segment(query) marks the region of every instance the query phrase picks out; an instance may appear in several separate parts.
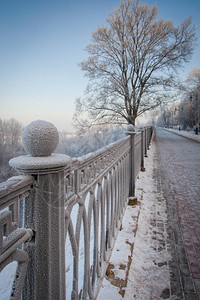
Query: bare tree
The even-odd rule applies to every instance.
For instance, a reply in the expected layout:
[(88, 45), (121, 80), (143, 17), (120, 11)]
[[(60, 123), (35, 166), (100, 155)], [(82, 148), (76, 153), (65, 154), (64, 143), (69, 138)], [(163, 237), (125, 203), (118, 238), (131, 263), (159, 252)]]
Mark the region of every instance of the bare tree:
[(81, 68), (89, 78), (90, 82), (86, 90), (84, 98), (76, 100), (76, 109), (74, 117), (75, 124), (80, 126), (87, 127), (93, 124), (118, 123), (130, 123), (134, 124), (137, 117), (149, 110), (153, 109), (163, 101), (163, 95), (168, 89), (172, 87), (174, 77), (172, 75), (184, 62), (188, 62), (193, 52), (195, 37), (195, 30), (191, 22), (191, 18), (186, 19), (180, 26), (175, 27), (172, 21), (168, 20), (157, 20), (158, 10), (156, 5), (151, 8), (147, 5), (141, 4), (139, 0), (129, 0), (120, 3), (119, 7), (115, 8), (107, 20), (107, 26), (103, 25), (98, 28), (92, 35), (92, 42), (87, 47), (88, 59), (81, 63)]
[(198, 89), (196, 90), (200, 90), (200, 68), (194, 68), (189, 74), (186, 81), (190, 86), (190, 89), (194, 90)]
[(200, 68), (194, 68), (189, 74), (187, 80), (188, 87), (190, 91), (190, 98), (193, 106), (195, 118), (196, 132), (197, 134), (199, 130), (200, 116)]

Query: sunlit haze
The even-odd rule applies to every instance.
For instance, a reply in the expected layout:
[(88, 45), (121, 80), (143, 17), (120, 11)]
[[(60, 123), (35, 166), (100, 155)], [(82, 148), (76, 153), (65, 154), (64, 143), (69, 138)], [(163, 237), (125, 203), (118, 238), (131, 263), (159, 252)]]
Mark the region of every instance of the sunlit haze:
[[(0, 119), (7, 119), (14, 118), (25, 125), (34, 120), (41, 119), (52, 122), (58, 129), (68, 131), (72, 130), (71, 122), (74, 111), (74, 103), (76, 98), (82, 96), (88, 82), (78, 64), (86, 57), (85, 47), (90, 43), (91, 33), (95, 31), (99, 25), (103, 24), (111, 11), (119, 4), (120, 0), (28, 0), (0, 0), (0, 7), (0, 101)], [(145, 3), (150, 5), (157, 4), (159, 11), (159, 18), (170, 19), (178, 26), (186, 17), (192, 16), (198, 39), (198, 44), (191, 61), (179, 74), (183, 80), (193, 68), (200, 68), (200, 20), (199, 16), (200, 8), (200, 1), (194, 0), (141, 0), (141, 3)]]

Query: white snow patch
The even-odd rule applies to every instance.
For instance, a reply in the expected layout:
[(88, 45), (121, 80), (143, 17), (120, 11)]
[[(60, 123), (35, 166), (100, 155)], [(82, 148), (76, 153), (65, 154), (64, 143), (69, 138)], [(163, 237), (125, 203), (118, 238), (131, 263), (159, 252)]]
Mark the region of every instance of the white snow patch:
[(15, 261), (6, 266), (0, 273), (0, 299), (2, 300), (6, 300), (10, 299), (10, 295), (12, 290), (12, 287), (15, 276), (17, 266), (17, 262)]

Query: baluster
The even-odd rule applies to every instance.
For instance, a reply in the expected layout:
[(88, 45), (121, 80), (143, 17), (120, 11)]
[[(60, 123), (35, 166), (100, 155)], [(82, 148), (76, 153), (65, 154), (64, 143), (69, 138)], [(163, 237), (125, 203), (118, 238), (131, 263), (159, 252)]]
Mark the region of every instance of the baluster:
[(129, 190), (129, 197), (134, 197), (135, 195), (135, 146), (134, 148), (135, 140), (135, 130), (133, 125), (131, 124), (130, 123), (127, 127), (127, 129), (126, 134), (130, 136), (130, 152), (129, 156), (130, 170)]
[[(10, 165), (16, 169), (21, 174), (27, 174), (34, 175), (36, 179), (35, 183), (34, 192), (30, 197), (30, 201), (25, 208), (25, 222), (34, 228), (35, 234), (34, 244), (28, 246), (27, 250), (35, 256), (35, 262), (32, 261), (30, 266), (35, 273), (31, 280), (32, 287), (25, 286), (26, 293), (31, 293), (23, 296), (24, 299), (34, 299), (41, 300), (46, 299), (50, 300), (59, 299), (65, 299), (65, 221), (64, 206), (65, 196), (64, 173), (64, 168), (71, 163), (71, 158), (62, 154), (52, 154), (58, 143), (58, 131), (51, 123), (43, 121), (34, 121), (25, 128), (22, 139), (23, 145), (29, 155), (21, 156), (10, 161)], [(28, 285), (28, 279), (25, 284)]]

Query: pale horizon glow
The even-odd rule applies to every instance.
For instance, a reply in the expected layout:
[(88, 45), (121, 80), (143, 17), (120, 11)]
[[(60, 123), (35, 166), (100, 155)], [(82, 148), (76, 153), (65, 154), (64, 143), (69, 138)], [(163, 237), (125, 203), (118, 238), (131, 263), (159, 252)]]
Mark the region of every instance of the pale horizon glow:
[[(57, 0), (36, 0), (32, 1), (22, 0), (1, 0), (0, 5), (0, 50), (0, 119), (7, 119), (13, 118), (19, 121), (25, 126), (32, 121), (40, 119), (51, 122), (61, 131), (71, 131), (73, 128), (71, 124), (75, 106), (75, 99), (82, 96), (88, 82), (78, 64), (86, 57), (85, 47), (90, 43), (91, 33), (95, 31), (99, 25), (103, 24), (113, 8), (119, 5), (120, 0), (84, 0)], [(141, 3), (152, 5), (157, 3), (159, 12), (158, 18), (171, 19), (175, 25), (180, 24), (187, 17), (192, 16), (198, 38), (197, 45), (191, 61), (180, 73), (180, 77), (184, 80), (193, 68), (200, 68), (200, 22), (199, 18), (200, 2), (195, 0), (170, 0), (166, 1), (160, 0), (141, 0)]]

